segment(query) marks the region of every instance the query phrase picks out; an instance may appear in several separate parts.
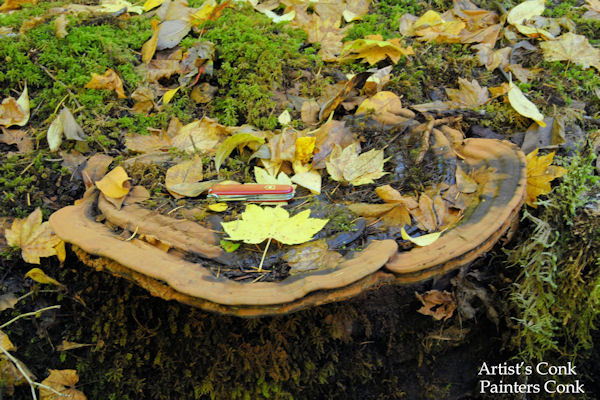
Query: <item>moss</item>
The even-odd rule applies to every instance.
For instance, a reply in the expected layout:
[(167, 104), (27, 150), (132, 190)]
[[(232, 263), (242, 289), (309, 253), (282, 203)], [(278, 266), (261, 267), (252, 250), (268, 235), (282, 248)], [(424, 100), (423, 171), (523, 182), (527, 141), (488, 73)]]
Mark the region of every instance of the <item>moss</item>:
[(254, 11), (247, 6), (237, 9), (226, 9), (218, 20), (208, 23), (202, 28), (206, 30), (203, 37), (215, 43), (216, 53), (215, 68), (216, 74), (215, 78), (219, 88), (216, 98), (211, 108), (221, 124), (234, 125), (249, 123), (261, 128), (274, 129), (277, 124), (277, 116), (283, 109), (279, 110), (276, 102), (271, 99), (272, 91), (285, 89), (289, 84), (289, 80), (297, 78), (302, 69), (317, 69), (321, 64), (317, 57), (302, 50), (301, 47), (306, 40), (306, 35), (303, 31), (292, 29), (284, 24), (274, 24), (265, 16)]
[(594, 176), (593, 154), (587, 156), (578, 154), (571, 159), (563, 161), (568, 171), (559, 184), (546, 200), (540, 202), (543, 208), (535, 215), (531, 212), (525, 212), (525, 217), (533, 223), (534, 229), (510, 254), (510, 263), (522, 270), (511, 289), (509, 299), (513, 308), (515, 336), (514, 343), (524, 360), (545, 360), (567, 356), (573, 358), (583, 355), (592, 345), (591, 334), (600, 315), (600, 252), (595, 244), (600, 240), (600, 229), (597, 224), (598, 204), (596, 199), (598, 191), (598, 177)]

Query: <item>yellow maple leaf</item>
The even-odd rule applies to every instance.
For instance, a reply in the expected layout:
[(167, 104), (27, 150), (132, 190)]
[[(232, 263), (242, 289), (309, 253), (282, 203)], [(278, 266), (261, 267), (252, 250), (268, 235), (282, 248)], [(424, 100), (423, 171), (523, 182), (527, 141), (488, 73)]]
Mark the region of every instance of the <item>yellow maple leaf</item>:
[(550, 182), (556, 178), (563, 176), (567, 172), (565, 168), (551, 165), (555, 152), (552, 152), (543, 156), (537, 156), (539, 149), (537, 149), (526, 155), (527, 163), (527, 194), (526, 203), (533, 208), (537, 208), (536, 201), (538, 196), (549, 193), (551, 190)]
[(92, 89), (114, 90), (117, 93), (118, 97), (123, 99), (128, 97), (124, 94), (123, 84), (119, 76), (112, 69), (108, 69), (103, 76), (92, 72), (92, 77), (90, 81), (85, 85), (85, 88)]
[(20, 247), (22, 251), (22, 257), (26, 262), (34, 264), (40, 264), (40, 257), (49, 257), (58, 254), (56, 249), (63, 241), (53, 234), (48, 222), (42, 223), (42, 214), (40, 208), (36, 208), (26, 219), (16, 219), (12, 224), (11, 228), (5, 230), (5, 235), (8, 245), (15, 247)]
[(312, 239), (313, 235), (322, 229), (328, 221), (327, 219), (310, 218), (310, 210), (305, 210), (290, 218), (288, 211), (280, 207), (266, 207), (264, 208), (250, 203), (242, 214), (242, 219), (240, 220), (222, 223), (223, 228), (229, 236), (228, 240), (241, 241), (251, 244), (258, 244), (270, 238), (284, 244), (298, 244), (306, 242)]
[(358, 155), (356, 151), (356, 143), (353, 143), (342, 150), (340, 146), (335, 144), (328, 161), (326, 161), (326, 168), (332, 179), (339, 182), (351, 184), (355, 186), (373, 183), (375, 179), (378, 179), (387, 174), (383, 169), (383, 164), (387, 161), (383, 156), (383, 150), (379, 150), (373, 149), (367, 152)]
[(358, 39), (347, 43), (342, 50), (342, 61), (357, 59), (362, 58), (371, 65), (388, 58), (395, 64), (398, 62), (401, 57), (414, 54), (413, 47), (403, 48), (400, 43), (400, 38), (396, 38), (387, 40), (383, 40), (382, 35), (369, 35), (362, 39)]
[(116, 199), (125, 196), (129, 191), (131, 186), (129, 180), (130, 179), (124, 169), (120, 165), (112, 170), (101, 179), (95, 183), (96, 185), (105, 196)]

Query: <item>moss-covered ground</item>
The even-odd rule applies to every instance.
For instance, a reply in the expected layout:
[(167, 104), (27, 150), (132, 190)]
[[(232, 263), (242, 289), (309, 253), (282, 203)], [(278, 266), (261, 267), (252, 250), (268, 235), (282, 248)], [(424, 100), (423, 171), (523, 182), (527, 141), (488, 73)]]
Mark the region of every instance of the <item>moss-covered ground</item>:
[[(475, 320), (436, 321), (415, 312), (420, 306), (413, 291), (455, 288), (447, 277), (415, 287), (387, 287), (341, 304), (332, 304), (286, 316), (248, 319), (216, 315), (153, 297), (135, 285), (82, 265), (70, 251), (63, 266), (53, 259), (42, 261), (44, 271), (66, 285), (55, 290), (22, 277), (32, 267), (21, 261), (19, 252), (9, 249), (0, 253), (0, 292), (34, 293), (0, 315), (0, 322), (54, 303), (62, 308), (16, 322), (5, 330), (18, 348), (16, 354), (41, 381), (51, 369), (76, 368), (80, 378), (79, 388), (91, 399), (431, 399), (476, 398), (477, 371), (482, 362), (495, 363), (510, 360), (576, 361), (591, 399), (600, 394), (597, 347), (598, 279), (598, 215), (588, 209), (595, 200), (593, 157), (584, 149), (580, 158), (565, 157), (562, 162), (571, 171), (558, 190), (537, 210), (531, 209), (509, 251), (497, 248), (477, 262), (479, 285), (489, 293), (500, 318), (496, 326), (479, 303)], [(19, 95), (26, 82), (31, 100), (34, 151), (24, 154), (16, 153), (16, 146), (0, 144), (0, 217), (25, 217), (39, 205), (45, 216), (81, 197), (84, 187), (48, 148), (45, 134), (61, 105), (69, 106), (87, 135), (86, 151), (124, 155), (123, 136), (131, 133), (148, 134), (147, 128), (166, 129), (173, 115), (185, 123), (207, 115), (227, 125), (252, 124), (264, 130), (277, 127), (277, 117), (283, 110), (276, 95), (297, 84), (300, 95), (316, 98), (335, 76), (334, 68), (317, 56), (318, 46), (308, 44), (305, 32), (275, 23), (246, 6), (226, 7), (221, 17), (202, 26), (202, 37), (215, 43), (214, 76), (203, 79), (218, 89), (212, 102), (200, 106), (192, 101), (186, 88), (170, 104), (149, 115), (133, 113), (131, 99), (117, 99), (113, 91), (84, 89), (92, 74), (111, 68), (118, 73), (129, 96), (140, 84), (141, 45), (151, 36), (150, 21), (144, 15), (92, 17), (69, 16), (69, 35), (57, 39), (52, 16), (18, 35), (0, 37), (0, 98)], [(417, 104), (444, 97), (443, 87), (457, 88), (457, 78), (477, 79), (482, 86), (497, 86), (506, 81), (501, 73), (480, 67), (475, 52), (466, 45), (413, 42), (417, 56), (400, 59), (386, 88), (402, 96), (405, 104)], [(579, 124), (586, 133), (597, 129), (600, 110), (600, 78), (599, 71), (561, 62), (546, 62), (539, 52), (523, 58), (523, 65), (538, 72), (522, 89), (546, 116), (582, 102), (587, 115), (575, 112)], [(429, 9), (444, 11), (452, 7), (452, 1), (383, 0), (372, 3), (371, 13), (349, 29), (346, 41), (374, 34), (395, 38), (400, 17), (408, 12), (418, 15)], [(465, 131), (478, 124), (510, 139), (531, 124), (507, 104), (497, 100), (462, 118)], [(547, 1), (547, 16), (573, 18), (578, 33), (586, 35), (594, 46), (600, 45), (600, 22), (581, 19), (583, 1)], [(24, 23), (66, 2), (43, 1), (18, 11), (0, 14), (0, 25), (18, 32)], [(475, 1), (479, 6), (493, 10), (511, 9), (518, 1)], [(56, 350), (63, 340), (91, 345), (72, 350)], [(334, 67), (344, 73), (368, 68), (358, 63)], [(19, 386), (13, 398), (29, 399), (29, 388)], [(561, 245), (540, 237), (540, 225)], [(184, 48), (192, 45), (199, 33), (181, 42)], [(535, 275), (522, 266), (535, 265)], [(70, 150), (75, 144), (65, 142), (63, 149)], [(520, 323), (519, 318), (534, 322), (528, 326)], [(0, 399), (6, 393), (0, 380)], [(551, 290), (542, 289), (549, 279)]]

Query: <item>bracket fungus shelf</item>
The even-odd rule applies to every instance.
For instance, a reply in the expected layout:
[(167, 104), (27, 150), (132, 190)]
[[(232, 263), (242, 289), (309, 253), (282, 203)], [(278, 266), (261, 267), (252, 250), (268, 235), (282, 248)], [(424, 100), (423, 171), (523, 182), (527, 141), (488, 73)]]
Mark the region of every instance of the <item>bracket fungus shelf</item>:
[[(50, 218), (51, 227), (60, 238), (71, 244), (75, 253), (87, 265), (133, 281), (146, 289), (153, 295), (168, 300), (174, 300), (217, 313), (249, 317), (282, 314), (354, 297), (365, 291), (391, 284), (413, 284), (450, 271), (470, 262), (490, 249), (516, 220), (524, 199), (526, 187), (526, 168), (524, 154), (510, 142), (488, 139), (466, 139), (458, 147), (457, 152), (464, 163), (474, 168), (486, 167), (492, 174), (479, 192), (479, 199), (469, 208), (460, 222), (443, 233), (440, 239), (428, 246), (398, 252), (398, 245), (395, 239), (373, 240), (351, 258), (343, 260), (332, 268), (300, 272), (276, 282), (241, 283), (222, 276), (216, 276), (201, 264), (185, 258), (186, 254), (196, 254), (225, 263), (228, 255), (220, 249), (216, 233), (198, 223), (156, 214), (135, 204), (125, 205), (119, 210), (95, 191), (88, 192), (78, 204), (58, 210)], [(166, 251), (137, 238), (124, 239), (104, 224), (95, 220), (99, 210), (113, 224), (156, 240), (168, 242), (170, 249)]]

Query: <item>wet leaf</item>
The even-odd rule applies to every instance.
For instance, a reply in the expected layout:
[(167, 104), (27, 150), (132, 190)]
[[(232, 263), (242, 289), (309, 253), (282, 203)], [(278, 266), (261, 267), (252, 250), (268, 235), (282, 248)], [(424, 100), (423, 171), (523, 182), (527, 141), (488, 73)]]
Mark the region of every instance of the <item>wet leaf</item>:
[(85, 85), (85, 88), (91, 89), (108, 90), (112, 90), (116, 92), (119, 98), (124, 99), (128, 97), (124, 93), (122, 81), (113, 69), (108, 69), (103, 75), (92, 73), (92, 77), (90, 81)]
[(401, 124), (416, 116), (413, 111), (403, 108), (400, 98), (392, 92), (386, 91), (381, 91), (370, 98), (363, 101), (359, 106), (355, 114), (357, 115), (371, 113), (373, 119), (385, 125), (390, 125)]
[(22, 257), (26, 262), (34, 264), (40, 264), (40, 257), (49, 257), (57, 254), (56, 247), (63, 241), (53, 234), (48, 222), (42, 223), (42, 214), (39, 206), (25, 219), (15, 219), (10, 229), (5, 230), (5, 235), (8, 245), (14, 247), (20, 247), (22, 251)]
[(538, 196), (550, 193), (551, 189), (551, 181), (566, 174), (566, 168), (551, 165), (555, 152), (552, 152), (546, 155), (538, 156), (538, 148), (527, 155), (527, 194), (526, 203), (533, 208), (537, 208), (536, 202)]
[(344, 47), (340, 56), (342, 61), (358, 59), (363, 59), (371, 65), (388, 58), (396, 65), (402, 56), (414, 55), (413, 47), (403, 48), (400, 42), (400, 38), (384, 40), (381, 35), (370, 35), (362, 39), (355, 40), (347, 43)]
[(473, 178), (466, 174), (464, 170), (459, 166), (457, 164), (456, 171), (456, 184), (459, 191), (463, 193), (473, 193), (477, 190), (478, 184)]
[(131, 185), (129, 181), (130, 179), (123, 167), (117, 166), (107, 174), (100, 180), (94, 183), (106, 197), (118, 199), (124, 196), (129, 192)]
[(541, 43), (539, 47), (543, 48), (545, 61), (561, 61), (565, 60), (581, 66), (584, 70), (592, 66), (600, 71), (600, 49), (593, 47), (585, 36), (569, 32), (562, 35), (555, 40)]
[(13, 293), (7, 293), (0, 296), (0, 312), (5, 310), (14, 308), (14, 306), (18, 301), (18, 297)]
[(386, 160), (383, 157), (383, 150), (379, 150), (373, 149), (359, 155), (356, 153), (356, 145), (354, 143), (342, 150), (339, 145), (335, 145), (326, 164), (327, 170), (333, 180), (356, 186), (366, 184), (373, 183), (375, 179), (379, 179), (387, 173), (383, 171), (383, 166)]
[(202, 161), (198, 155), (197, 155), (191, 160), (184, 161), (169, 168), (166, 173), (165, 181), (165, 185), (168, 191), (176, 198), (180, 198), (185, 197), (172, 190), (169, 189), (175, 185), (200, 182), (203, 178), (203, 168)]
[(432, 316), (435, 320), (448, 319), (452, 316), (456, 307), (456, 302), (453, 295), (449, 292), (445, 291), (441, 292), (437, 290), (431, 290), (421, 294), (415, 293), (416, 297), (422, 302), (423, 306), (417, 311), (422, 314)]
[(403, 226), (401, 230), (401, 235), (404, 240), (407, 240), (421, 247), (427, 246), (432, 244), (440, 238), (442, 232), (437, 232), (424, 235), (416, 237), (410, 237), (407, 233)]
[(238, 241), (240, 240), (246, 243), (257, 244), (271, 238), (283, 244), (298, 244), (306, 242), (312, 239), (313, 235), (320, 231), (328, 221), (328, 219), (319, 219), (310, 217), (310, 210), (304, 210), (290, 218), (288, 211), (280, 207), (269, 207), (261, 208), (260, 206), (249, 204), (241, 215), (241, 220), (222, 223), (222, 227), (229, 236), (228, 240)]
[(42, 387), (39, 388), (40, 400), (60, 400), (64, 399), (75, 400), (86, 400), (84, 393), (74, 388), (79, 380), (76, 370), (69, 369), (63, 370), (56, 370), (50, 369), (50, 375), (45, 379), (41, 383), (52, 388), (61, 394), (57, 394), (49, 390)]
[(58, 150), (62, 142), (63, 133), (67, 140), (86, 141), (84, 134), (83, 129), (79, 126), (74, 117), (68, 108), (64, 107), (51, 124), (46, 135), (49, 145), (51, 151), (55, 151)]
[[(14, 351), (17, 349), (14, 345), (10, 340), (7, 334), (1, 331), (0, 332), (0, 347), (7, 351)], [(2, 376), (1, 372), (0, 376)]]
[(284, 254), (283, 259), (291, 266), (290, 273), (291, 275), (302, 272), (335, 268), (339, 262), (343, 259), (342, 255), (337, 252), (330, 250), (325, 239), (321, 239), (295, 246), (290, 249)]
[(68, 340), (63, 340), (61, 344), (57, 346), (56, 350), (59, 351), (67, 351), (85, 347), (95, 346), (92, 344), (85, 344), (67, 341)]
[(507, 94), (509, 102), (515, 111), (524, 116), (532, 119), (537, 122), (540, 126), (545, 127), (544, 117), (533, 103), (527, 99), (518, 87), (512, 83), (510, 83), (510, 89)]
[(4, 99), (0, 105), (0, 125), (7, 127), (14, 126), (12, 125), (22, 126), (26, 125), (30, 116), (30, 105), (27, 86), (26, 85), (20, 97), (16, 100), (11, 97)]
[(252, 142), (264, 143), (264, 139), (248, 133), (238, 133), (226, 139), (219, 147), (216, 152), (215, 157), (215, 167), (218, 172), (223, 161), (228, 157), (236, 147), (245, 145)]
[(34, 268), (30, 270), (23, 276), (26, 278), (30, 278), (35, 281), (42, 284), (51, 284), (57, 286), (63, 286), (61, 283), (45, 274), (44, 271), (39, 268)]
[(216, 204), (211, 204), (207, 206), (208, 209), (214, 212), (221, 212), (226, 211), (228, 207), (227, 203), (214, 203)]

